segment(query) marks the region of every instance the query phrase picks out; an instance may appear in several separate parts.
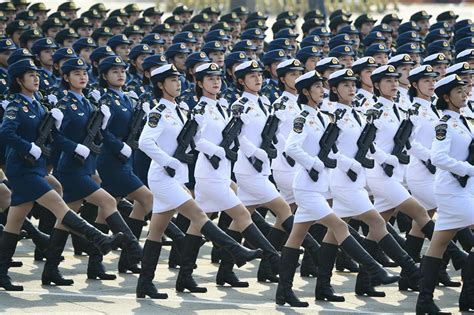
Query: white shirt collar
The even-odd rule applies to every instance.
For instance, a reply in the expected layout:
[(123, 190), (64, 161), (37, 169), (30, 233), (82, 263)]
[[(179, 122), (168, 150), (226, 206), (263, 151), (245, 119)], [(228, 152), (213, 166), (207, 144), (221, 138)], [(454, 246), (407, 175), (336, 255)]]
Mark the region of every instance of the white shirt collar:
[(444, 110), (442, 111), (444, 115), (448, 115), (452, 117), (452, 118), (459, 119), (460, 117), (460, 113), (450, 110)]
[(164, 98), (161, 98), (159, 102), (160, 104), (164, 104), (165, 106), (169, 108), (174, 109), (178, 106), (178, 104), (170, 101)]
[(378, 101), (383, 105), (386, 107), (390, 107), (389, 108), (393, 107), (393, 102), (381, 96), (379, 98), (378, 96)]
[(281, 94), (282, 98), (284, 96), (288, 97), (290, 101), (295, 102), (297, 102), (297, 95), (295, 95), (286, 91), (285, 91)]
[(318, 111), (317, 109), (305, 104), (303, 104), (303, 110), (305, 110), (309, 112), (311, 114), (317, 115)]
[(408, 89), (407, 89), (403, 87), (399, 86), (398, 90), (399, 90), (402, 95), (407, 96), (408, 94)]
[(370, 98), (369, 99), (373, 97), (373, 94), (370, 92), (364, 89), (360, 88), (358, 91), (358, 93), (359, 93), (363, 94), (366, 98)]
[(217, 102), (217, 100), (214, 100), (204, 96), (202, 96), (199, 101), (200, 102), (205, 102), (209, 105), (214, 106), (216, 106)]
[(417, 97), (415, 97), (414, 100), (415, 103), (419, 103), (420, 105), (425, 107), (429, 107), (431, 106), (431, 102), (427, 100)]
[(241, 97), (245, 97), (250, 100), (250, 101), (256, 105), (258, 105), (258, 101), (259, 97), (260, 96), (252, 94), (247, 92), (243, 92), (241, 96)]

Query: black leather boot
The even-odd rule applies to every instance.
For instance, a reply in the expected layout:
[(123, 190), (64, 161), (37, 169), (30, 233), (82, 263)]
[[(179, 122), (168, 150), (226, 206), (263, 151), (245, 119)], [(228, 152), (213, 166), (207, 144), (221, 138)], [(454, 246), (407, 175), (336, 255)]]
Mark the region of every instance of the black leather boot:
[(366, 267), (366, 269), (370, 276), (372, 285), (376, 286), (382, 284), (388, 284), (396, 282), (399, 280), (399, 276), (392, 276), (368, 254), (360, 244), (356, 241), (354, 237), (349, 236), (341, 243), (341, 247), (355, 260)]
[[(56, 217), (47, 209), (36, 203), (34, 203), (33, 207), (31, 212), (35, 214), (35, 215), (39, 220), (38, 229), (49, 236), (54, 228), (56, 221)], [(36, 261), (43, 261), (45, 257), (44, 254), (45, 249), (44, 246), (42, 251), (38, 246), (35, 248), (34, 259)], [(48, 247), (49, 241), (46, 245), (46, 249)]]
[[(102, 262), (103, 260), (103, 255), (89, 242), (87, 254), (89, 255), (87, 274), (88, 279), (111, 280), (115, 280), (117, 275), (113, 274), (106, 273), (105, 267)], [(109, 229), (108, 225), (104, 224), (94, 223), (94, 226), (100, 231), (105, 234), (108, 234)]]
[[(384, 297), (386, 296), (385, 292), (375, 290), (374, 286), (372, 283), (371, 278), (367, 269), (366, 265), (361, 265), (359, 272), (356, 279), (355, 290), (356, 295), (360, 296), (379, 297)], [(375, 241), (367, 240), (369, 239), (364, 239), (361, 244), (368, 254), (374, 257), (380, 249), (378, 245)]]
[[(228, 232), (227, 231), (228, 228), (232, 222), (232, 218), (227, 214), (224, 212), (220, 212), (219, 214), (218, 227), (224, 231)], [(221, 252), (218, 247), (213, 244), (213, 246), (211, 252), (211, 263), (218, 264), (221, 258), (220, 256), (220, 252)]]
[(443, 256), (442, 263), (439, 271), (438, 278), (438, 285), (442, 285), (446, 287), (460, 287), (462, 283), (455, 281), (453, 281), (450, 277), (446, 270), (449, 263), (449, 255), (445, 253)]
[(420, 283), (420, 293), (419, 293), (416, 305), (416, 315), (429, 314), (452, 314), (450, 313), (443, 313), (439, 308), (433, 301), (433, 293), (436, 285), (438, 281), (438, 273), (440, 266), (442, 262), (439, 258), (424, 256), (421, 263), (421, 267), (422, 277)]
[(280, 277), (277, 288), (275, 302), (279, 305), (283, 305), (287, 303), (293, 307), (308, 307), (309, 303), (300, 301), (293, 291), (292, 288), (294, 275), (297, 267), (300, 253), (300, 250), (298, 249), (287, 247), (283, 247), (282, 254), (280, 264), (280, 272), (279, 270)]
[[(251, 223), (243, 232), (242, 230), (242, 235), (251, 246), (253, 248), (260, 248), (263, 252), (263, 257), (259, 266), (257, 277), (258, 282), (266, 282), (267, 280), (274, 283), (278, 282), (278, 278), (276, 275), (278, 272), (280, 259), (280, 255), (273, 246), (272, 243), (271, 238), (269, 239), (265, 238), (264, 236), (255, 224)], [(277, 240), (274, 239), (272, 240), (278, 243), (278, 239), (283, 236), (283, 231), (271, 228), (275, 230), (274, 233), (270, 233), (268, 237), (276, 236)]]
[(41, 280), (43, 285), (51, 285), (52, 282), (57, 286), (68, 286), (73, 284), (75, 282), (71, 279), (65, 279), (62, 275), (58, 268), (60, 263), (60, 257), (64, 249), (69, 233), (66, 231), (54, 228), (52, 232), (49, 246), (46, 252), (46, 262), (43, 269)]
[[(275, 270), (269, 260), (264, 257), (260, 262), (257, 274), (257, 278), (258, 282), (263, 282), (278, 283), (279, 280), (277, 275), (278, 271)], [(271, 245), (276, 249), (281, 246), (283, 246), (284, 239), (286, 238), (286, 232), (282, 230), (277, 229), (273, 227), (271, 227), (269, 232), (266, 238)], [(248, 236), (243, 235), (246, 239), (251, 245), (251, 240), (247, 240)], [(255, 248), (256, 244), (251, 246)], [(242, 233), (245, 234), (245, 232)]]
[(401, 212), (398, 212), (397, 217), (397, 225), (399, 230), (403, 233), (407, 233), (411, 230), (412, 226), (412, 218), (405, 214)]
[(13, 284), (10, 277), (8, 275), (8, 270), (10, 262), (13, 256), (19, 239), (19, 235), (3, 231), (0, 237), (0, 287), (4, 288), (7, 291), (23, 291), (23, 286)]
[[(98, 212), (98, 206), (94, 205), (90, 203), (84, 202), (80, 209), (79, 213), (82, 218), (87, 222), (92, 225), (93, 225), (97, 216)], [(74, 255), (81, 256), (88, 251), (88, 242), (79, 236), (72, 234), (71, 237), (72, 243), (74, 250)]]
[(167, 299), (169, 296), (165, 293), (159, 293), (153, 283), (153, 281), (160, 254), (161, 253), (162, 243), (149, 240), (146, 240), (143, 250), (142, 266), (136, 289), (136, 298), (144, 298), (148, 296), (153, 299)]
[[(320, 244), (308, 233), (306, 233), (305, 237), (302, 243), (302, 247), (310, 254), (313, 259), (313, 260), (316, 265), (318, 264)], [(292, 229), (294, 220), (294, 216), (292, 215), (282, 223), (282, 227), (284, 228), (288, 235), (289, 235)]]
[(142, 248), (140, 247), (138, 239), (135, 236), (118, 211), (117, 211), (107, 217), (106, 221), (109, 226), (111, 231), (115, 234), (119, 233), (123, 233), (124, 237), (123, 236), (122, 249), (127, 249), (127, 257), (129, 265), (132, 265), (140, 263), (142, 255)]
[[(173, 243), (170, 252), (168, 261), (168, 265), (170, 269), (177, 269), (180, 264), (180, 260), (179, 249), (176, 247), (179, 245), (174, 242)], [(178, 214), (174, 220), (174, 222), (175, 226), (185, 234), (190, 224), (190, 221), (184, 216), (180, 214)]]
[(201, 227), (201, 233), (208, 239), (219, 246), (226, 251), (231, 254), (234, 260), (235, 264), (239, 267), (243, 266), (247, 262), (257, 258), (261, 258), (263, 253), (261, 249), (250, 250), (242, 246), (215, 225), (209, 220)]
[(345, 249), (340, 249), (338, 252), (336, 259), (335, 266), (337, 271), (343, 272), (346, 270), (351, 273), (358, 272), (359, 268), (356, 262), (353, 260), (351, 258), (344, 250)]
[(401, 247), (405, 249), (405, 245), (406, 241), (395, 229), (390, 223), (386, 223), (386, 228), (387, 230), (393, 237)]
[(424, 243), (424, 238), (421, 238), (408, 234), (406, 239), (405, 246), (406, 251), (415, 262), (420, 262), (421, 260), (420, 254)]
[(418, 289), (418, 285), (421, 275), (419, 269), (413, 260), (403, 249), (390, 234), (386, 234), (379, 242), (379, 245), (391, 259), (399, 265), (402, 269), (400, 276), (402, 285), (399, 284), (399, 289), (401, 290), (410, 288), (415, 291), (419, 290)]
[(29, 218), (25, 218), (24, 223), (23, 221), (22, 229), (26, 231), (33, 242), (38, 249), (44, 252), (47, 248), (49, 243), (49, 235), (41, 231), (33, 225)]
[[(140, 274), (140, 266), (137, 264), (130, 264), (128, 260), (127, 250), (125, 247), (121, 252), (118, 264), (118, 269), (119, 273), (126, 273), (129, 271), (134, 274)], [(128, 217), (124, 219), (126, 223), (129, 227), (136, 239), (139, 240), (144, 226), (144, 221), (131, 218)]]
[(456, 235), (457, 240), (460, 244), (465, 252), (470, 252), (474, 244), (474, 236), (472, 230), (469, 228), (465, 228), (460, 230), (459, 230)]
[(318, 272), (316, 285), (315, 290), (315, 296), (316, 300), (322, 301), (339, 302), (345, 302), (345, 297), (336, 295), (331, 285), (332, 270), (334, 267), (336, 257), (338, 250), (338, 246), (333, 244), (326, 243), (322, 242), (319, 253), (320, 257), (319, 260), (319, 268)]
[[(249, 287), (249, 282), (240, 281), (236, 275), (233, 270), (234, 263), (230, 255), (225, 254), (221, 256), (220, 265), (216, 277), (216, 284), (222, 286), (227, 283), (232, 287)], [(232, 237), (236, 242), (240, 244), (243, 236), (239, 232), (230, 230), (226, 228), (225, 231), (228, 235)]]
[(104, 255), (111, 251), (113, 247), (118, 246), (122, 241), (124, 237), (123, 233), (119, 232), (114, 235), (110, 237), (104, 234), (98, 230), (78, 216), (75, 212), (70, 210), (65, 215), (62, 220), (62, 224), (68, 228), (73, 232), (82, 235), (96, 246), (103, 255)]
[(168, 263), (169, 268), (174, 269), (178, 267), (181, 263), (181, 253), (183, 249), (185, 234), (178, 227), (173, 221), (170, 221), (164, 233), (168, 237), (172, 240), (172, 245), (169, 256)]
[(314, 263), (313, 259), (308, 251), (305, 251), (303, 257), (300, 268), (300, 273), (301, 277), (317, 277), (318, 273), (318, 266)]
[(268, 235), (272, 226), (266, 221), (258, 211), (254, 211), (251, 216), (253, 223), (259, 228), (263, 235)]
[(201, 247), (202, 237), (189, 234), (186, 234), (184, 241), (184, 252), (187, 254), (183, 256), (182, 262), (176, 282), (175, 287), (177, 292), (182, 292), (186, 289), (192, 293), (203, 293), (207, 292), (207, 288), (203, 287), (199, 287), (193, 278), (192, 275), (194, 265), (196, 262), (200, 247)]
[(459, 299), (459, 310), (462, 312), (467, 312), (474, 309), (474, 253), (470, 252), (467, 263), (462, 270), (461, 274), (463, 283), (462, 288)]

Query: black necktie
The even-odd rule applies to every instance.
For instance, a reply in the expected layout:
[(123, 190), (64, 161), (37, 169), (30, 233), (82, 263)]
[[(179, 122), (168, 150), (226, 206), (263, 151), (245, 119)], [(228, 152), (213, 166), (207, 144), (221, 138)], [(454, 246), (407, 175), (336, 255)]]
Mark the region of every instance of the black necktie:
[(393, 110), (398, 120), (400, 121), (400, 115), (396, 105), (394, 103), (393, 108)]
[(469, 126), (469, 124), (464, 116), (461, 115), (460, 118), (462, 122), (466, 127), (470, 132), (471, 130)]
[(362, 126), (362, 122), (361, 122), (360, 118), (357, 113), (354, 109), (352, 109), (352, 113), (354, 117), (360, 126)]
[(438, 118), (440, 118), (440, 116), (437, 110), (436, 109), (435, 105), (431, 104), (431, 108)]
[(226, 117), (222, 108), (220, 105), (221, 104), (216, 104), (216, 106), (219, 112), (225, 120)]
[(260, 98), (258, 98), (258, 104), (260, 108), (263, 112), (266, 117), (267, 115), (267, 110), (266, 110), (264, 105)]
[(323, 118), (320, 112), (319, 113), (318, 111), (317, 116), (321, 122), (324, 127), (325, 127), (324, 119)]
[(178, 105), (176, 105), (175, 109), (178, 116), (182, 123), (184, 124), (184, 119)]

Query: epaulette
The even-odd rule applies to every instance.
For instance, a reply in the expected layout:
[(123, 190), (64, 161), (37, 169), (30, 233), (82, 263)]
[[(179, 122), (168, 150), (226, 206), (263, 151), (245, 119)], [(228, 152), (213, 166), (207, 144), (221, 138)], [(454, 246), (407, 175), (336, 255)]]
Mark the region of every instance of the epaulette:
[(164, 104), (159, 104), (156, 108), (158, 112), (162, 112), (165, 108), (166, 110), (166, 105)]
[(339, 108), (335, 110), (333, 115), (330, 116), (334, 118), (336, 122), (341, 119), (342, 119), (342, 118), (345, 114), (347, 110), (345, 109)]
[(364, 94), (360, 93), (356, 94), (355, 98), (358, 100), (359, 100), (365, 97)]
[(410, 115), (418, 115), (419, 113), (419, 109), (421, 106), (422, 105), (418, 103), (414, 103), (412, 106), (413, 108), (409, 110)]
[(286, 96), (283, 96), (280, 101), (281, 102), (275, 102), (273, 106), (274, 110), (276, 111), (280, 110), (284, 110), (286, 107), (285, 103), (290, 99)]
[(309, 111), (305, 110), (303, 110), (300, 114), (301, 116), (306, 117), (309, 115)]
[(440, 120), (440, 122), (447, 122), (451, 117), (451, 116), (446, 114), (446, 115), (443, 116)]
[(372, 106), (378, 109), (382, 108), (383, 106), (383, 104), (381, 103), (377, 103)]

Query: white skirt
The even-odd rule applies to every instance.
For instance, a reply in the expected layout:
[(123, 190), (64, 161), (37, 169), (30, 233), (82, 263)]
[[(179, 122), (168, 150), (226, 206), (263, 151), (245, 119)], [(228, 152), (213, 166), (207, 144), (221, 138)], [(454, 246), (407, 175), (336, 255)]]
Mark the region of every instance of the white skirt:
[(460, 191), (460, 195), (446, 194), (435, 194), (436, 201), (438, 205), (437, 216), (435, 224), (435, 230), (437, 231), (466, 228), (474, 224), (474, 195), (467, 191), (463, 192)]
[(434, 181), (415, 181), (407, 179), (407, 184), (412, 196), (427, 210), (437, 209), (437, 203), (434, 194)]
[(235, 174), (237, 180), (238, 188), (238, 197), (242, 202), (246, 206), (262, 205), (275, 199), (281, 197), (278, 191), (274, 185), (269, 179), (268, 177), (261, 174), (253, 175), (249, 175)]
[(331, 187), (331, 191), (333, 198), (333, 206), (332, 208), (334, 212), (338, 217), (343, 218), (352, 217), (360, 215), (370, 210), (374, 209), (374, 205), (372, 203), (369, 198), (368, 192), (362, 187), (355, 187), (354, 189), (350, 189), (333, 186)]
[(169, 179), (162, 178), (158, 181), (148, 179), (150, 189), (153, 194), (153, 213), (161, 213), (173, 210), (180, 206), (192, 198), (192, 196), (185, 190), (184, 185), (179, 183), (178, 181), (173, 178), (169, 177)]
[(332, 213), (333, 212), (328, 203), (325, 197), (321, 194), (317, 192), (311, 191), (297, 190), (295, 189), (294, 191), (297, 207), (294, 220), (295, 223), (301, 223), (315, 221), (319, 220)]
[(398, 179), (394, 178), (383, 178), (367, 177), (367, 183), (371, 190), (374, 197), (374, 206), (378, 212), (383, 212), (394, 208), (398, 206), (412, 196), (409, 193)]
[(295, 203), (295, 197), (293, 191), (293, 181), (295, 176), (295, 172), (290, 172), (274, 170), (273, 173), (273, 178), (280, 193), (284, 200), (289, 204)]
[(219, 179), (208, 179), (196, 178), (196, 184), (194, 189), (195, 199), (199, 206), (207, 213), (218, 212), (230, 209), (242, 203), (234, 191), (231, 188), (231, 180)]

